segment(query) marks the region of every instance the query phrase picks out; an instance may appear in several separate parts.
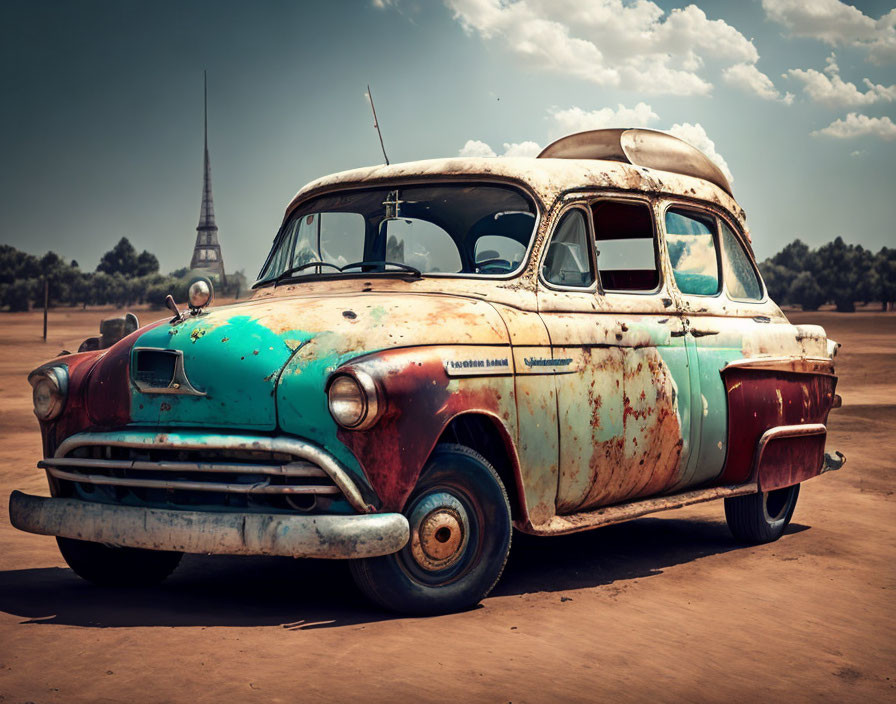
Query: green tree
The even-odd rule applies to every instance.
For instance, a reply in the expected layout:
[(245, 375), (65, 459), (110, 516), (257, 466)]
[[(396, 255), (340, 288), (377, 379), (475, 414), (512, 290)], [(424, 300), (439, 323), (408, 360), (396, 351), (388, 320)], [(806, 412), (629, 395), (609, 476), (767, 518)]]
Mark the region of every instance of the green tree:
[(791, 302), (789, 298), (790, 288), (797, 274), (783, 265), (775, 264), (772, 259), (768, 259), (758, 265), (770, 297), (777, 303), (782, 305)]
[(816, 310), (828, 300), (826, 295), (817, 281), (815, 275), (808, 271), (801, 271), (793, 280), (789, 288), (787, 295), (787, 300), (791, 302), (799, 304), (804, 310), (811, 311)]
[(11, 284), (16, 281), (24, 279), (37, 279), (41, 274), (40, 261), (34, 256), (18, 250), (10, 245), (0, 245), (0, 284)]
[(19, 279), (7, 285), (4, 291), (3, 305), (8, 306), (9, 310), (16, 312), (29, 310), (31, 302), (34, 298), (38, 289), (42, 289), (38, 284), (37, 279)]
[(826, 296), (826, 300), (832, 300), (838, 312), (854, 312), (856, 300), (867, 300), (871, 295), (865, 290), (868, 285), (868, 272), (865, 267), (867, 262), (862, 248), (847, 244), (839, 235), (835, 240), (817, 249), (818, 264), (817, 283)]
[(883, 247), (875, 257), (876, 287), (876, 297), (880, 302), (884, 311), (890, 309), (896, 301), (896, 248)]
[(816, 262), (812, 252), (808, 246), (799, 239), (797, 239), (787, 245), (769, 260), (774, 264), (785, 268), (793, 272), (810, 271), (814, 271)]
[(136, 276), (141, 277), (156, 273), (159, 271), (159, 263), (157, 257), (153, 254), (145, 250), (137, 257), (135, 272)]
[(112, 249), (103, 255), (97, 267), (97, 272), (102, 272), (111, 276), (117, 274), (130, 277), (136, 275), (138, 267), (138, 256), (135, 249), (128, 239), (123, 237)]

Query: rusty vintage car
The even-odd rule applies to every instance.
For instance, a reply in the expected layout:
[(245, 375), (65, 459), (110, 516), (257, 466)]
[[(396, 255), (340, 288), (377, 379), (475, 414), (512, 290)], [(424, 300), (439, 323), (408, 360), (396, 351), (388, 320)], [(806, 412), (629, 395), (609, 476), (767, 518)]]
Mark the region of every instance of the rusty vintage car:
[(454, 158), (363, 168), (313, 181), (291, 201), (249, 301), (211, 309), (207, 284), (191, 287), (191, 311), (136, 330), (112, 346), (57, 358), (30, 374), (52, 498), (12, 493), (10, 519), (21, 530), (56, 536), (63, 556), (77, 574), (100, 584), (146, 584), (165, 579), (185, 552), (347, 558), (359, 589), (383, 607), (410, 613), (445, 612), (475, 605), (495, 586), (509, 553), (512, 528), (539, 536), (572, 533), (702, 501), (724, 498), (726, 519), (736, 539), (761, 543), (779, 538), (792, 517), (801, 482), (842, 464), (842, 455), (825, 455), (826, 419), (838, 402), (833, 362), (837, 345), (817, 326), (791, 324), (767, 294), (753, 256), (743, 213), (721, 171), (699, 151), (666, 133), (622, 128), (571, 135), (552, 144), (537, 158)]

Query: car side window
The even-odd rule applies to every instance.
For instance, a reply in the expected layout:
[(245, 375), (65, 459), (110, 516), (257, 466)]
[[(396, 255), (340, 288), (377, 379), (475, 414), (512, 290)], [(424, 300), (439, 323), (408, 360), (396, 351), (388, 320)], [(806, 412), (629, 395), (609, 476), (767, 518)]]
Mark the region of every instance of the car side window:
[(542, 274), (545, 281), (557, 285), (575, 287), (589, 287), (594, 283), (595, 279), (592, 261), (590, 237), (584, 212), (577, 207), (564, 214), (554, 232), (542, 263)]
[(727, 293), (733, 299), (753, 301), (761, 301), (763, 294), (763, 288), (759, 278), (744, 248), (736, 236), (724, 222), (720, 220), (720, 229), (723, 254), (723, 262), (724, 282)]
[(667, 246), (675, 280), (678, 288), (683, 294), (702, 295), (715, 295), (719, 290), (719, 270), (715, 232), (715, 221), (713, 217), (673, 208), (666, 212), (665, 221)]
[(655, 291), (659, 286), (660, 278), (656, 255), (655, 234), (652, 211), (648, 204), (637, 202), (599, 201), (592, 208), (596, 242), (598, 269), (603, 289), (610, 292), (639, 291)]

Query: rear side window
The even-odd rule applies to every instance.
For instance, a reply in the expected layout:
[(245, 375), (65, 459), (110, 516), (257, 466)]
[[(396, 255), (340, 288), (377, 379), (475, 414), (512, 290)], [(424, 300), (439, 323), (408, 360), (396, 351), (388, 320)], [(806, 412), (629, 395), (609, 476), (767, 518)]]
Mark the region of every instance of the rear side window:
[(743, 300), (758, 301), (762, 299), (763, 291), (761, 283), (757, 274), (751, 263), (750, 259), (740, 242), (735, 235), (724, 222), (720, 220), (720, 229), (723, 254), (723, 268), (726, 291), (731, 298)]
[(603, 288), (607, 291), (653, 291), (658, 288), (660, 280), (657, 262), (652, 211), (646, 203), (628, 203), (609, 201), (595, 203), (592, 209), (596, 241), (598, 269)]
[(557, 285), (576, 287), (589, 287), (595, 282), (592, 264), (590, 236), (584, 211), (575, 207), (564, 215), (553, 234), (542, 264), (542, 275), (547, 282)]
[(716, 243), (714, 218), (697, 214), (689, 211), (671, 209), (666, 212), (665, 221), (667, 246), (677, 287), (683, 294), (702, 295), (715, 295), (719, 290), (719, 269)]

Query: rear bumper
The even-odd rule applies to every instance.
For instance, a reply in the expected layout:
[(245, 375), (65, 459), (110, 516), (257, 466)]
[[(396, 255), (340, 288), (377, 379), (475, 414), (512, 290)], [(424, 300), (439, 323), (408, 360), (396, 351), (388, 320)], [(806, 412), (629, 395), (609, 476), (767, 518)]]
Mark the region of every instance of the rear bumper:
[(76, 499), (38, 497), (15, 491), (10, 496), (9, 510), (12, 526), (27, 532), (72, 538), (118, 546), (193, 553), (271, 555), (324, 558), (358, 558), (379, 556), (397, 552), (407, 543), (409, 536), (408, 520), (399, 513), (370, 514), (345, 516), (235, 513), (171, 510), (93, 503)]

